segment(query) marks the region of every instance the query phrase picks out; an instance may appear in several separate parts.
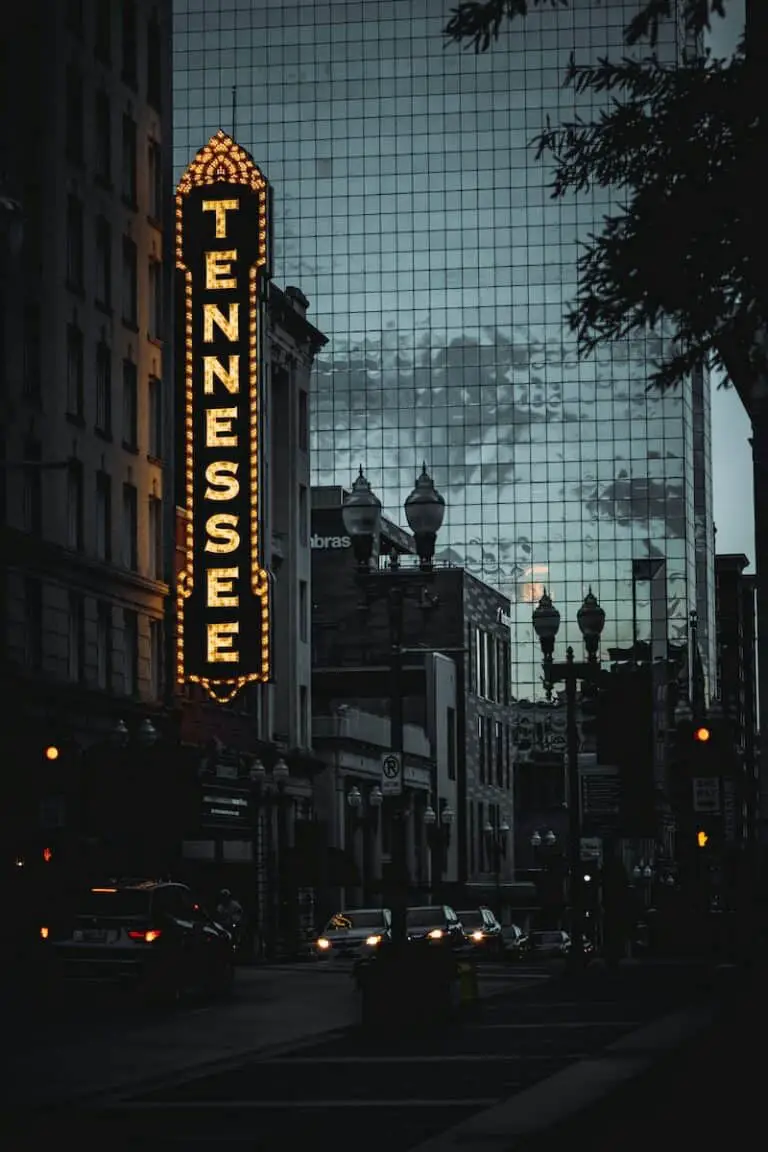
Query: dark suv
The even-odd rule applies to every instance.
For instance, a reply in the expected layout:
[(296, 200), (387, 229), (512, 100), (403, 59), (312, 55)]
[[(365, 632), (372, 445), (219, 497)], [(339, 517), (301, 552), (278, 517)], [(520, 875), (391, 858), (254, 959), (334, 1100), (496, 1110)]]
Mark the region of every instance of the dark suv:
[(188, 888), (180, 883), (130, 880), (109, 882), (89, 889), (74, 904), (74, 914), (61, 916), (41, 928), (41, 937), (55, 973), (65, 977), (106, 978), (136, 983), (150, 1003), (174, 1003), (187, 992), (226, 993), (232, 984), (234, 955), (231, 935), (205, 912)]
[(406, 929), (407, 937), (410, 942), (418, 942), (430, 945), (441, 945), (451, 947), (462, 947), (465, 942), (463, 927), (455, 911), (448, 905), (410, 907), (406, 911)]

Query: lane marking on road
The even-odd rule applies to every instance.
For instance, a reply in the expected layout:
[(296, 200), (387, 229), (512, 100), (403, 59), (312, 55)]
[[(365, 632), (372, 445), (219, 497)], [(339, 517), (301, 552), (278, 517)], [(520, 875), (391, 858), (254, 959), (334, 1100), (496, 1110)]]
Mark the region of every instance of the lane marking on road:
[(294, 1059), (287, 1057), (261, 1062), (264, 1065), (297, 1066), (334, 1065), (382, 1064), (424, 1064), (495, 1063), (500, 1064), (534, 1060), (571, 1060), (587, 1058), (588, 1053), (577, 1052), (562, 1054), (483, 1054), (471, 1053), (467, 1054), (411, 1055), (389, 1055), (321, 1056)]
[(472, 1026), (474, 1031), (499, 1030), (565, 1029), (610, 1028), (628, 1028), (640, 1027), (648, 1022), (644, 1020), (620, 1021), (615, 1020), (605, 1021), (560, 1021), (517, 1023), (496, 1023), (480, 1024)]
[(271, 1101), (237, 1100), (141, 1102), (119, 1102), (104, 1110), (111, 1112), (233, 1111), (283, 1111), (289, 1109), (324, 1110), (386, 1108), (441, 1109), (450, 1108), (487, 1108), (498, 1104), (503, 1097), (498, 1096), (460, 1099), (452, 1098), (422, 1099), (389, 1099), (379, 1098), (367, 1100), (349, 1099), (334, 1100), (322, 1099)]

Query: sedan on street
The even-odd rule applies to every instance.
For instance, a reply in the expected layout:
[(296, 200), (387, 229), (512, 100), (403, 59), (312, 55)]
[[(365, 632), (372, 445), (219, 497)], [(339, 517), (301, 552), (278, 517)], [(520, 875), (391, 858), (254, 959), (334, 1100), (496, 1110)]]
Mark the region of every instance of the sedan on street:
[(431, 945), (459, 948), (464, 946), (465, 942), (464, 930), (460, 919), (450, 906), (442, 905), (412, 907), (406, 910), (406, 933), (409, 942), (416, 942)]
[(489, 908), (483, 906), (474, 909), (460, 910), (457, 914), (462, 924), (466, 942), (477, 956), (485, 956), (497, 958), (501, 957), (504, 951), (504, 939), (501, 926), (493, 913)]
[(314, 954), (319, 958), (359, 960), (372, 953), (385, 941), (389, 938), (391, 930), (391, 914), (388, 908), (354, 909), (336, 913), (329, 920), (315, 941)]

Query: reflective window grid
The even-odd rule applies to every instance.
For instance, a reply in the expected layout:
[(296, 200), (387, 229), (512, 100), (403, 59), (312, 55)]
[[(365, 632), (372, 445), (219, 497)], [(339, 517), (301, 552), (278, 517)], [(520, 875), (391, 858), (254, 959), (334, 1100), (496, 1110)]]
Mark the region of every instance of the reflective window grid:
[[(439, 552), (501, 590), (513, 601), (513, 694), (519, 698), (539, 695), (540, 657), (530, 615), (546, 584), (563, 616), (557, 651), (581, 643), (575, 614), (590, 584), (607, 613), (602, 652), (632, 643), (632, 559), (665, 557), (667, 634), (685, 645), (690, 611), (696, 610), (705, 669), (713, 662), (713, 532), (708, 381), (705, 377), (674, 393), (647, 392), (647, 373), (662, 347), (662, 336), (625, 340), (582, 359), (564, 316), (575, 295), (578, 245), (610, 209), (608, 194), (598, 189), (558, 203), (550, 198), (551, 171), (528, 145), (550, 116), (555, 123), (592, 110), (595, 97), (578, 97), (560, 85), (570, 51), (580, 64), (623, 53), (622, 30), (639, 2), (572, 0), (569, 9), (539, 10), (507, 30), (486, 55), (443, 45), (450, 0), (367, 0), (288, 3), (281, 0), (174, 0), (174, 163), (177, 176), (213, 131), (232, 128), (275, 187), (276, 281), (299, 286), (311, 300), (311, 319), (331, 340), (317, 361), (311, 412), (314, 483), (348, 485), (362, 463), (388, 514), (397, 517), (424, 458), (449, 506)], [(636, 585), (638, 638), (650, 639), (652, 598), (649, 583)], [(675, 22), (662, 26), (660, 53), (671, 59), (683, 47)]]

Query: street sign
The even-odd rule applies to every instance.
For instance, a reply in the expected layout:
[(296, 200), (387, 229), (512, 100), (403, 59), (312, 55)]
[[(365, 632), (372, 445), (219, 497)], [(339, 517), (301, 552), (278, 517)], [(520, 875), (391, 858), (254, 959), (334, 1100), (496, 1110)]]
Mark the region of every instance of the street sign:
[(602, 864), (602, 854), (603, 842), (601, 837), (582, 837), (580, 845), (580, 853), (582, 861), (595, 861), (600, 867)]
[(718, 777), (697, 777), (692, 780), (693, 788), (693, 811), (702, 813), (717, 814), (721, 811), (720, 794), (720, 781)]
[(381, 790), (384, 795), (398, 795), (402, 793), (402, 780), (401, 759), (399, 755), (393, 753), (389, 753), (382, 758)]

